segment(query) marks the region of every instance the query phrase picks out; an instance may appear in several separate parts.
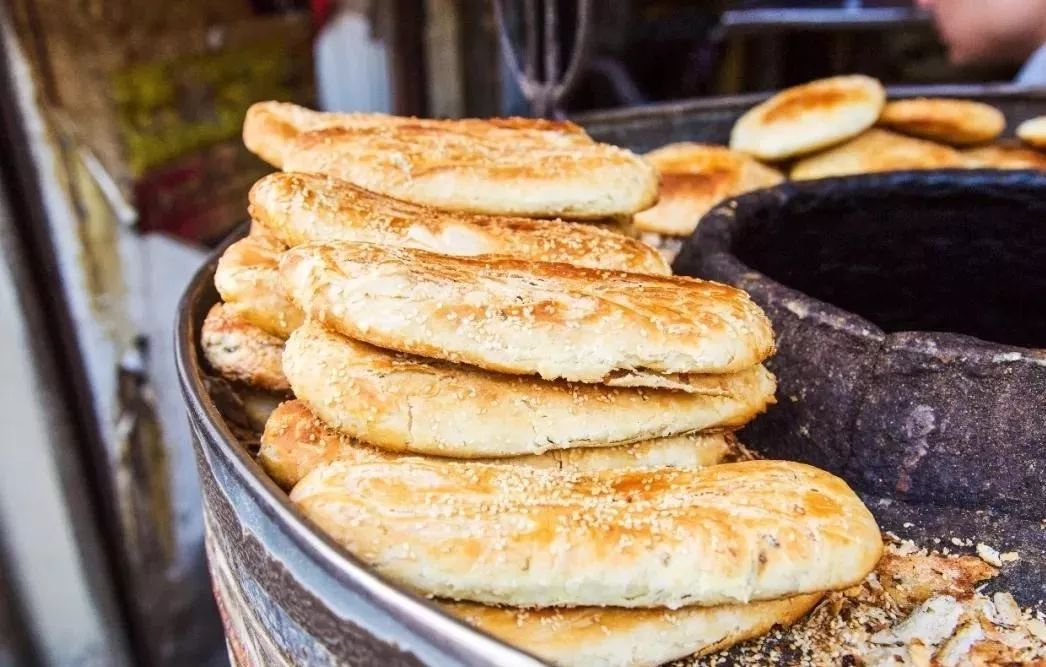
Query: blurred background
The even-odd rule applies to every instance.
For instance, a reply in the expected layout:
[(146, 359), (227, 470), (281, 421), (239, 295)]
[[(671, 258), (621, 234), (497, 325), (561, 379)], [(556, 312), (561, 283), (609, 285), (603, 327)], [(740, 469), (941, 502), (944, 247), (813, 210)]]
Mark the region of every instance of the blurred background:
[(0, 423), (3, 427), (4, 479), (0, 489), (0, 665), (222, 665), (227, 660), (205, 566), (196, 470), (173, 364), (171, 327), (181, 289), (212, 247), (246, 219), (246, 191), (268, 168), (244, 150), (238, 135), (245, 110), (254, 100), (281, 99), (323, 109), (437, 116), (528, 115), (535, 110), (558, 115), (773, 89), (831, 74), (861, 72), (894, 84), (1008, 81), (1015, 75), (1023, 58), (949, 58), (928, 13), (909, 2), (622, 1), (597, 3), (557, 2), (559, 24), (543, 39), (565, 64), (578, 52), (576, 73), (568, 94), (554, 104), (534, 107), (521, 92), (520, 75), (502, 45), (527, 43), (526, 1), (503, 0), (500, 20), (490, 0), (10, 0), (0, 5), (0, 332)]

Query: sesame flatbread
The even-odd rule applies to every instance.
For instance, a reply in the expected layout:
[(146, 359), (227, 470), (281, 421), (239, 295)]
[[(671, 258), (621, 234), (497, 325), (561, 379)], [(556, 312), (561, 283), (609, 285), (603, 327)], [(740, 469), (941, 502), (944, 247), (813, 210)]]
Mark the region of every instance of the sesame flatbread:
[(687, 236), (693, 232), (702, 216), (711, 208), (725, 199), (749, 191), (778, 184), (784, 177), (780, 172), (759, 162), (748, 155), (725, 147), (694, 143), (675, 143), (648, 153), (644, 157), (657, 168), (661, 176), (660, 198), (656, 206), (634, 215), (634, 226), (641, 232), (651, 232), (675, 236)]
[(1005, 118), (1001, 111), (987, 104), (975, 101), (943, 98), (915, 98), (887, 102), (878, 123), (902, 133), (954, 145), (962, 146), (984, 143), (998, 138), (1005, 128)]
[(879, 117), (885, 102), (885, 90), (877, 80), (860, 75), (827, 78), (784, 90), (745, 113), (735, 124), (731, 134), (730, 147), (750, 154), (760, 159), (774, 161), (811, 153), (854, 137), (873, 125)]
[(961, 153), (951, 147), (873, 127), (855, 139), (821, 153), (797, 161), (791, 170), (791, 178), (799, 180), (891, 171), (954, 168), (964, 168), (966, 164)]

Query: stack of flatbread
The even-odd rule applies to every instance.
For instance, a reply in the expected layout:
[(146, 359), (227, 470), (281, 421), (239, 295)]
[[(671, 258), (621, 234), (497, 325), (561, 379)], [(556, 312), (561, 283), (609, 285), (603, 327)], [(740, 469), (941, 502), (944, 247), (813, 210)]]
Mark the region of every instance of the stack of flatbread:
[[(251, 107), (244, 124), (245, 145), (275, 166), (289, 169), (261, 179), (250, 192), (251, 235), (228, 248), (219, 262), (215, 282), (223, 301), (215, 306), (204, 323), (202, 345), (210, 364), (235, 385), (250, 430), (260, 431), (274, 405), (291, 394), (280, 364), (284, 340), (304, 321), (303, 313), (280, 288), (276, 264), (286, 249), (310, 241), (349, 240), (409, 247), (456, 255), (502, 255), (653, 274), (669, 274), (668, 264), (646, 244), (617, 234), (634, 212), (648, 206), (656, 196), (658, 177), (651, 165), (627, 151), (596, 143), (572, 123), (522, 119), (436, 121), (371, 114), (320, 113), (289, 104), (266, 102)], [(584, 225), (546, 218), (568, 213)], [(475, 195), (471, 207), (490, 214), (469, 213), (465, 198)], [(527, 217), (499, 215), (507, 210)]]
[(359, 115), (322, 115), (290, 107), (302, 125), (273, 138), (275, 125), (247, 122), (247, 144), (288, 171), (264, 177), (250, 192), (251, 234), (225, 251), (215, 277), (222, 299), (203, 324), (203, 349), (214, 370), (234, 381), (293, 396), (268, 415), (256, 458), (308, 518), (367, 565), (474, 626), (558, 665), (652, 665), (717, 650), (801, 618), (827, 592), (859, 583), (875, 566), (883, 545), (873, 517), (841, 479), (801, 463), (753, 460), (731, 433), (772, 404), (776, 381), (762, 364), (775, 348), (770, 322), (742, 290), (671, 274), (656, 249), (600, 227), (543, 218), (616, 219), (631, 216), (650, 202), (651, 166), (628, 152), (595, 143), (573, 126), (508, 120), (418, 121)]
[(1046, 155), (1038, 150), (1046, 147), (1046, 118), (1032, 119), (1019, 126), (1016, 133), (1025, 145), (999, 140), (1007, 122), (1000, 110), (979, 101), (944, 98), (917, 98), (888, 101), (881, 83), (866, 76), (840, 76), (816, 81), (784, 90), (742, 115), (734, 124), (728, 147), (683, 142), (666, 146), (645, 155), (663, 176), (658, 205), (636, 215), (634, 224), (642, 239), (660, 249), (671, 260), (708, 210), (725, 199), (781, 182), (787, 172), (790, 178), (800, 180), (888, 171), (957, 168), (1046, 170)]

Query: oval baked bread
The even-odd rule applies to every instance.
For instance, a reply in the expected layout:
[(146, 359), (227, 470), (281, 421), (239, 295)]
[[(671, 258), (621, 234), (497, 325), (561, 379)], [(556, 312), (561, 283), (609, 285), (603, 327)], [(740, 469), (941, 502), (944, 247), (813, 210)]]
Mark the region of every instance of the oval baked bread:
[(278, 269), (279, 259), (287, 248), (282, 242), (270, 236), (260, 235), (250, 235), (230, 245), (218, 260), (214, 279), (216, 288), (226, 305), (226, 309), (267, 332), (284, 339), (304, 321), (303, 312), (285, 293), (281, 285)]
[(966, 149), (962, 152), (962, 156), (967, 162), (968, 167), (980, 169), (1035, 169), (1046, 170), (1046, 153), (1040, 152), (1016, 142), (1000, 141), (1001, 142)]
[(202, 325), (201, 334), (201, 348), (205, 358), (217, 373), (227, 379), (270, 391), (284, 392), (289, 391), (290, 387), (282, 370), (283, 340), (251, 324), (242, 318), (232, 313), (221, 303), (216, 303), (209, 311)]
[(576, 606), (658, 607), (709, 606), (770, 599), (848, 587), (860, 581), (872, 570), (882, 551), (881, 535), (873, 517), (843, 480), (805, 464), (779, 461), (752, 461), (699, 468), (626, 469), (587, 473), (568, 473), (524, 467), (407, 458), (396, 462), (362, 463), (334, 462), (311, 471), (292, 491), (290, 498), (311, 521), (375, 571), (415, 591), (443, 598), (523, 607)]
[(858, 135), (876, 122), (885, 103), (885, 90), (877, 80), (860, 74), (827, 78), (783, 90), (764, 102), (752, 108), (738, 119), (731, 131), (730, 147), (765, 160), (774, 161), (810, 153), (838, 143)]
[(1006, 120), (1002, 112), (990, 105), (978, 101), (944, 98), (914, 98), (891, 101), (885, 104), (878, 123), (902, 133), (955, 145), (966, 145), (982, 143), (996, 139), (1005, 129)]
[(800, 180), (889, 171), (955, 168), (965, 167), (966, 163), (961, 153), (948, 146), (906, 136), (874, 127), (853, 140), (818, 154), (801, 159), (794, 164), (791, 173), (791, 178)]
[(473, 367), (394, 353), (337, 335), (310, 321), (297, 330), (288, 341), (282, 365), (296, 396), (329, 425), (367, 443), (388, 450), (466, 458), (517, 456), (542, 453), (554, 449), (607, 446), (709, 429), (742, 426), (774, 401), (775, 379), (762, 365), (733, 374), (701, 376), (700, 393), (606, 387), (602, 385), (544, 381), (534, 377), (492, 373)]
[(419, 250), (350, 242), (307, 243), (285, 253), (280, 263), (281, 284), (309, 316), (344, 335), (382, 347), (511, 374), (537, 374), (544, 378), (601, 383), (625, 376), (637, 384), (662, 382), (667, 374), (726, 373), (752, 368), (773, 352), (773, 334), (769, 320), (741, 289), (685, 277), (643, 275), (496, 257), (452, 257)]
[[(373, 447), (333, 429), (311, 411), (302, 401), (294, 400), (281, 404), (271, 415), (265, 426), (257, 459), (260, 465), (279, 486), (289, 490), (311, 470), (335, 460), (358, 462), (374, 462), (400, 459), (407, 455)], [(731, 460), (744, 460), (749, 454), (729, 431), (714, 431), (659, 438), (626, 445), (559, 450), (552, 450), (542, 454), (496, 459), (480, 459), (484, 462), (581, 472), (630, 467), (666, 466), (671, 467), (700, 467)]]
[(1009, 142), (1002, 142), (963, 151), (963, 157), (970, 168), (1015, 169), (1027, 169), (1046, 170), (1046, 154), (1039, 151)]
[(1046, 149), (1046, 116), (1040, 116), (1023, 121), (1017, 128), (1016, 133), (1021, 140), (1037, 149)]
[(451, 212), (401, 201), (365, 190), (345, 181), (311, 174), (273, 173), (259, 180), (250, 191), (250, 214), (272, 234), (291, 247), (310, 241), (348, 240), (418, 248), (444, 254), (459, 255), (497, 254), (536, 260), (655, 274), (670, 274), (669, 267), (655, 250), (636, 240), (592, 226), (545, 220), (488, 216)]
[(465, 129), (402, 124), (376, 129), (325, 129), (302, 134), (293, 141), (284, 155), (283, 170), (327, 175), (347, 180), (366, 189), (411, 202), (451, 210), (485, 214), (548, 218), (595, 219), (632, 214), (657, 202), (658, 176), (653, 167), (629, 151), (606, 144), (548, 141), (544, 134), (513, 138)]
[(788, 627), (804, 616), (822, 598), (821, 594), (809, 594), (778, 600), (712, 607), (689, 607), (677, 610), (601, 608), (591, 607), (539, 609), (521, 609), (487, 606), (471, 603), (441, 603), (443, 609), (476, 628), (530, 652), (554, 665), (565, 667), (651, 667), (689, 656), (704, 655), (725, 649), (749, 638), (763, 635), (775, 626)]
[(243, 128), (243, 142), (249, 150), (277, 168), (282, 168), (284, 154), (292, 141), (305, 132), (333, 128), (359, 129), (378, 128), (402, 124), (421, 125), (438, 128), (444, 127), (504, 138), (509, 141), (525, 139), (532, 134), (545, 141), (568, 143), (588, 143), (592, 141), (579, 126), (571, 122), (526, 118), (458, 119), (426, 119), (388, 115), (379, 113), (358, 113), (320, 112), (289, 103), (265, 101), (253, 104), (247, 111)]
[(746, 154), (720, 146), (683, 142), (668, 145), (648, 153), (644, 156), (661, 174), (660, 199), (654, 207), (634, 215), (634, 226), (642, 232), (652, 232), (677, 236), (688, 236), (694, 231), (700, 218), (710, 209), (723, 200), (746, 192), (780, 183), (784, 178), (780, 172), (757, 161)]

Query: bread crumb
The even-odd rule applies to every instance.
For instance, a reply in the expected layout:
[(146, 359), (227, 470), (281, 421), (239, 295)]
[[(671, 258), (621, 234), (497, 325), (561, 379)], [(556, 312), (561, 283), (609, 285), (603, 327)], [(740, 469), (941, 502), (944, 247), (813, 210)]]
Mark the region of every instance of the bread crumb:
[(997, 550), (990, 546), (983, 543), (978, 543), (976, 547), (976, 553), (985, 562), (996, 567), (1000, 567), (1004, 564), (1001, 559), (1000, 554)]

